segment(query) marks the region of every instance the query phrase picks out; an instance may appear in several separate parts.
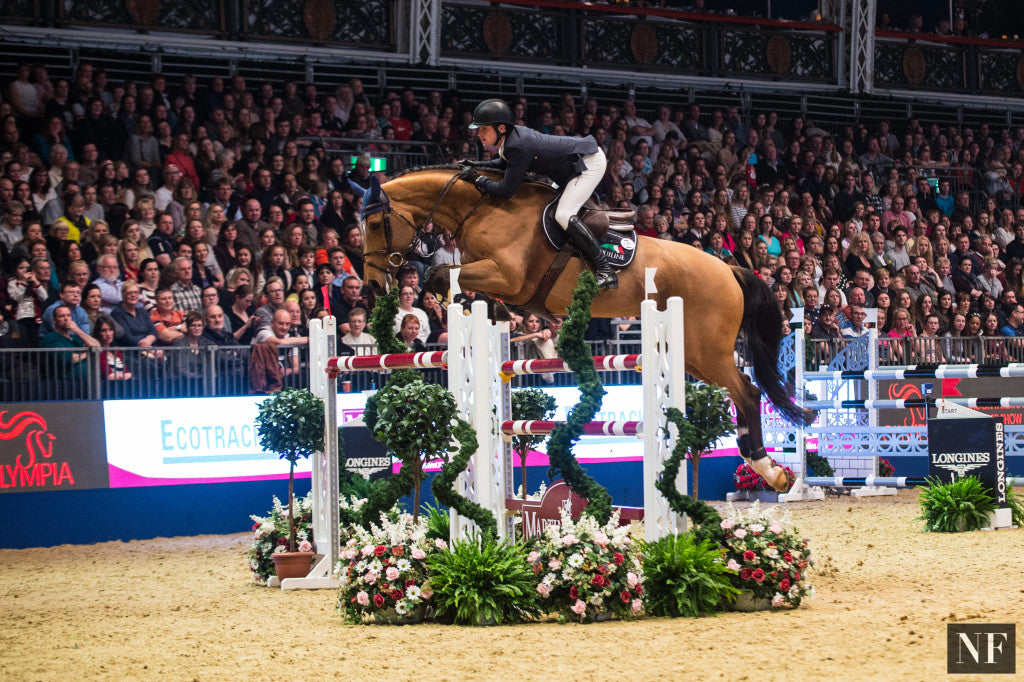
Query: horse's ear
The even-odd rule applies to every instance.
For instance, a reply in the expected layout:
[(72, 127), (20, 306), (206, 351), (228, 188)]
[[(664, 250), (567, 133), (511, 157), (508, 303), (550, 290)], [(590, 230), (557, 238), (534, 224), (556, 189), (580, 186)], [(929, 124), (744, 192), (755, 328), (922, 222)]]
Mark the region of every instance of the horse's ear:
[[(359, 195), (363, 197), (365, 202), (368, 187), (364, 187), (354, 181), (349, 176), (348, 183), (354, 193)], [(371, 180), (372, 178), (375, 176), (371, 176)]]

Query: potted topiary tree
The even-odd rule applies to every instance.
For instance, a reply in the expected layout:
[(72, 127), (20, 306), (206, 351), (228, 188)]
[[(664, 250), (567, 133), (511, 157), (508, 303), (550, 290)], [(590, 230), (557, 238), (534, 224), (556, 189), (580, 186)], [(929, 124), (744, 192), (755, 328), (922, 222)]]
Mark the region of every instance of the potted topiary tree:
[[(554, 397), (537, 388), (529, 388), (512, 391), (511, 396), (511, 411), (513, 420), (547, 420), (555, 413), (556, 403)], [(520, 458), (521, 470), (522, 500), (527, 500), (527, 457), (531, 446), (539, 444), (546, 439), (547, 435), (517, 435), (512, 438), (512, 448)]]
[(304, 547), (296, 547), (296, 528), (294, 510), (294, 472), (297, 461), (324, 449), (324, 402), (306, 389), (287, 388), (265, 400), (259, 407), (256, 423), (259, 443), (262, 448), (275, 453), (289, 462), (288, 503), (289, 534), (286, 552), (276, 552), (273, 557), (278, 578), (301, 577), (308, 573), (315, 553)]
[(686, 382), (686, 419), (691, 428), (680, 430), (679, 438), (692, 462), (693, 472), (693, 498), (699, 500), (699, 466), (701, 457), (710, 451), (720, 439), (736, 430), (736, 426), (729, 412), (728, 394), (723, 388), (710, 384)]

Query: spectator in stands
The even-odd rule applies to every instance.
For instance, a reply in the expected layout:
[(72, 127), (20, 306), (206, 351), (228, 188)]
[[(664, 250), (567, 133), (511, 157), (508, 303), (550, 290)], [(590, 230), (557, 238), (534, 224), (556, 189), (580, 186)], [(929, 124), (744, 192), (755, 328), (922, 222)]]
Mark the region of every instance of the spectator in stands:
[(121, 303), (121, 293), (123, 281), (119, 278), (119, 268), (116, 256), (109, 254), (102, 254), (97, 261), (97, 268), (99, 275), (93, 282), (100, 290), (102, 303), (101, 310), (104, 314), (111, 314), (112, 310)]
[(367, 311), (359, 306), (350, 310), (347, 317), (348, 331), (345, 335), (341, 337), (341, 342), (353, 349), (356, 355), (373, 354), (376, 340), (373, 336), (365, 332), (367, 321)]
[(422, 324), (420, 319), (414, 314), (403, 314), (400, 310), (396, 333), (397, 332), (401, 341), (406, 344), (408, 352), (424, 352), (426, 348), (422, 336), (421, 330)]
[(173, 218), (170, 214), (161, 212), (155, 216), (156, 228), (152, 234), (147, 240), (147, 244), (154, 258), (161, 267), (165, 267), (170, 264), (176, 247), (174, 236), (175, 230)]
[(136, 282), (128, 281), (123, 284), (121, 289), (122, 303), (113, 309), (110, 316), (121, 327), (121, 335), (118, 339), (118, 345), (138, 346), (145, 348), (153, 346), (156, 342), (158, 333), (150, 318), (139, 304), (140, 287)]
[(178, 256), (172, 263), (174, 280), (169, 288), (173, 296), (174, 308), (186, 313), (197, 310), (201, 310), (202, 306), (201, 298), (202, 290), (192, 282), (192, 263), (191, 258)]
[(422, 344), (427, 343), (430, 332), (430, 321), (425, 311), (415, 306), (416, 292), (412, 287), (406, 286), (402, 286), (399, 292), (398, 305), (394, 327), (395, 333), (399, 333), (403, 326), (403, 320), (406, 315), (413, 315), (419, 320), (418, 337)]
[(104, 350), (99, 354), (100, 362), (100, 376), (109, 381), (120, 380), (132, 380), (132, 373), (126, 369), (123, 353), (118, 350), (110, 350), (115, 345), (116, 335), (116, 326), (114, 322), (109, 316), (101, 315), (97, 320), (92, 336)]
[(279, 309), (273, 314), (269, 327), (259, 331), (254, 339), (252, 344), (270, 343), (277, 347), (279, 360), (285, 376), (289, 376), (299, 374), (300, 368), (299, 347), (308, 344), (308, 338), (302, 337), (290, 336), (291, 326), (291, 316), (287, 310)]
[(150, 176), (150, 183), (156, 182), (154, 174), (158, 174), (161, 166), (161, 159), (158, 139), (153, 136), (154, 128), (150, 115), (144, 114), (139, 117), (133, 133), (128, 139), (125, 155), (129, 163), (133, 168), (146, 171)]
[[(74, 321), (68, 306), (59, 306), (54, 310), (53, 323), (53, 330), (41, 336), (39, 344), (41, 348), (57, 348), (76, 349), (86, 347), (98, 347), (99, 343), (91, 336), (82, 330)], [(87, 352), (69, 352), (64, 357), (64, 365), (61, 378), (73, 378), (80, 381), (85, 380), (87, 371)]]
[(54, 311), (58, 305), (65, 305), (71, 312), (72, 318), (79, 327), (88, 334), (92, 331), (89, 317), (84, 308), (80, 305), (82, 301), (82, 287), (77, 283), (71, 280), (66, 280), (61, 286), (59, 301), (52, 304), (42, 312), (40, 326), (40, 334), (52, 331), (53, 327), (52, 320)]
[(175, 307), (174, 294), (169, 288), (161, 288), (156, 291), (156, 306), (149, 311), (149, 315), (157, 332), (157, 338), (163, 345), (171, 345), (185, 334), (186, 330), (184, 323), (185, 319), (185, 312)]

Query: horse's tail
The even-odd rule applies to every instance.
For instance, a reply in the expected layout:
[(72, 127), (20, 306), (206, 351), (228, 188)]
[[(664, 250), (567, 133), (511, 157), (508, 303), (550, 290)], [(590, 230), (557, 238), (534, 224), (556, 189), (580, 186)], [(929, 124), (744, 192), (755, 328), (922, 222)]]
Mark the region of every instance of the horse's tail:
[(780, 343), (783, 337), (782, 328), (782, 314), (767, 285), (749, 269), (733, 266), (733, 272), (744, 293), (744, 307), (741, 329), (746, 334), (747, 346), (752, 357), (755, 379), (771, 403), (793, 424), (810, 425), (814, 420), (817, 412), (797, 406), (793, 401), (794, 392), (792, 386), (787, 385), (778, 369), (778, 356)]

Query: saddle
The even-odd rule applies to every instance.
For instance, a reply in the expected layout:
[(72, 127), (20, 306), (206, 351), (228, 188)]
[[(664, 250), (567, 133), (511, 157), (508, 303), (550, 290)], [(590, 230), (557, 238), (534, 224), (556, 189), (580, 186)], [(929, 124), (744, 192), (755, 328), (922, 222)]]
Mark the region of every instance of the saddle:
[[(615, 270), (620, 270), (628, 266), (634, 258), (637, 240), (634, 225), (635, 211), (629, 211), (602, 209), (592, 199), (588, 199), (578, 214), (579, 217), (605, 250), (608, 262)], [(554, 198), (543, 210), (542, 228), (548, 241), (554, 249), (560, 252), (568, 251), (575, 256), (575, 249), (568, 242), (565, 232), (554, 218), (555, 211), (560, 195)]]
[[(612, 268), (619, 271), (631, 264), (635, 256), (637, 238), (633, 223), (635, 212), (629, 211), (601, 209), (592, 199), (588, 199), (578, 214), (580, 218), (604, 250), (607, 261)], [(527, 313), (535, 314), (550, 322), (555, 316), (546, 307), (546, 300), (555, 283), (572, 257), (579, 257), (577, 250), (568, 240), (565, 232), (554, 218), (555, 210), (561, 194), (557, 194), (545, 208), (542, 215), (542, 229), (549, 243), (557, 252), (554, 260), (542, 278), (530, 300), (517, 308)]]

